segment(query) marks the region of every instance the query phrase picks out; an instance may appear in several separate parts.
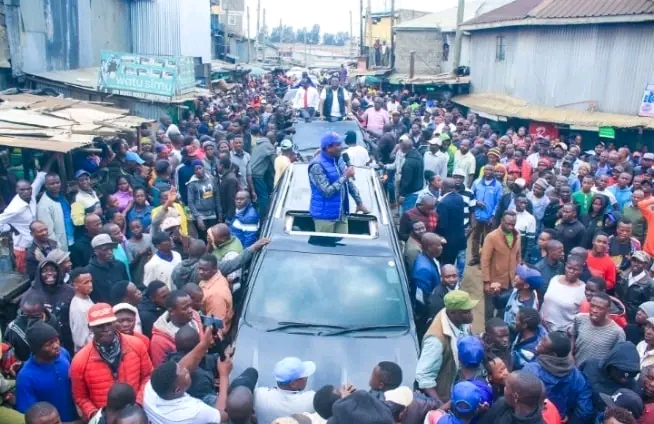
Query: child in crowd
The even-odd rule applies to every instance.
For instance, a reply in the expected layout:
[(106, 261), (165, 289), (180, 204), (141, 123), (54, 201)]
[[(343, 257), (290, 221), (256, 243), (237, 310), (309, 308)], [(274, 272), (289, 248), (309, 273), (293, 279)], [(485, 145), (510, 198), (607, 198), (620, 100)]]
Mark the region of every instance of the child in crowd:
[(514, 290), (501, 293), (499, 286), (494, 288), (491, 284), (491, 289), (495, 294), (493, 298), (494, 307), (498, 310), (504, 310), (504, 320), (514, 335), (515, 333), (515, 320), (519, 310), (524, 307), (538, 309), (539, 305), (537, 291), (540, 290), (544, 283), (541, 273), (537, 270), (523, 265), (516, 266), (516, 272), (513, 285)]
[(542, 326), (540, 315), (537, 309), (525, 307), (521, 307), (516, 315), (515, 326), (516, 336), (512, 343), (511, 348), (514, 370), (519, 370), (526, 364), (532, 361), (536, 358), (536, 348), (540, 340), (547, 335), (547, 330)]
[(127, 177), (123, 176), (118, 176), (116, 180), (116, 191), (113, 195), (117, 200), (117, 209), (121, 212), (127, 213), (133, 206), (134, 202), (133, 190)]

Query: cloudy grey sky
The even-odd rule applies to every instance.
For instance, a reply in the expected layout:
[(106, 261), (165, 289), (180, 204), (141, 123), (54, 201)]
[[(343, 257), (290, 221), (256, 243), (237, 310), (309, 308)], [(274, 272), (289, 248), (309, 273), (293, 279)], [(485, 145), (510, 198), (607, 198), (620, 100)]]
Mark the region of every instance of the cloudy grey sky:
[[(296, 28), (305, 26), (309, 28), (316, 24), (320, 24), (322, 32), (350, 31), (349, 13), (352, 9), (354, 34), (359, 34), (359, 0), (329, 0), (325, 1), (307, 0), (260, 0), (262, 9), (266, 8), (266, 21), (269, 27), (278, 26), (281, 18), (284, 25), (290, 25)], [(419, 10), (429, 12), (435, 12), (452, 7), (457, 4), (457, 0), (440, 0), (429, 2), (422, 0), (396, 0), (395, 9), (401, 8)], [(250, 6), (250, 35), (254, 36), (256, 32), (256, 14), (257, 0), (246, 0), (246, 6)], [(372, 12), (390, 10), (391, 0), (372, 0)], [(364, 0), (364, 11), (368, 1)]]

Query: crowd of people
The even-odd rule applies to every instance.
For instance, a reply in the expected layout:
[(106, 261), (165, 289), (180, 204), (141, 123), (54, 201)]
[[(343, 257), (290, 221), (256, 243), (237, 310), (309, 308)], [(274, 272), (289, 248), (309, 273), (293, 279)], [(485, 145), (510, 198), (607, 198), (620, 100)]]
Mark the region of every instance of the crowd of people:
[[(654, 282), (650, 273), (654, 251), (654, 198), (652, 192), (654, 154), (598, 141), (593, 151), (583, 151), (581, 135), (568, 140), (529, 136), (524, 128), (499, 133), (475, 115), (440, 106), (407, 91), (383, 92), (345, 85), (347, 71), (331, 78), (320, 94), (307, 74), (300, 82), (291, 106), (305, 119), (356, 120), (375, 142), (370, 152), (357, 145), (355, 134), (325, 134), (308, 168), (311, 193), (306, 205), (319, 233), (348, 233), (346, 216), (353, 211), (369, 213), (354, 184), (355, 165), (379, 169), (390, 204), (398, 209), (398, 234), (404, 245), (404, 256), (421, 352), (416, 369), (401, 369), (388, 345), (389, 359), (372, 368), (368, 387), (339, 386), (339, 382), (309, 391), (316, 363), (290, 356), (279, 360), (273, 370), (246, 369), (239, 375), (231, 375), (236, 324), (247, 282), (246, 270), (255, 253), (272, 241), (259, 235), (277, 181), (296, 157), (292, 139), (294, 120), (278, 94), (289, 81), (277, 75), (249, 77), (229, 91), (198, 99), (177, 125), (166, 115), (156, 124), (141, 127), (139, 140), (95, 141), (102, 153), (75, 156), (74, 184), (61, 180), (54, 155), (44, 157), (32, 181), (19, 180), (0, 217), (0, 226), (12, 233), (14, 266), (33, 282), (21, 298), (18, 316), (4, 329), (0, 370), (0, 422), (40, 424), (79, 422), (118, 424), (272, 423), (388, 424), (513, 423), (626, 424), (654, 422)], [(475, 285), (483, 295), (483, 334), (472, 334), (473, 311), (480, 302), (463, 289)], [(258, 373), (274, 374), (276, 387), (258, 386)], [(414, 387), (402, 386), (406, 373), (416, 377)]]

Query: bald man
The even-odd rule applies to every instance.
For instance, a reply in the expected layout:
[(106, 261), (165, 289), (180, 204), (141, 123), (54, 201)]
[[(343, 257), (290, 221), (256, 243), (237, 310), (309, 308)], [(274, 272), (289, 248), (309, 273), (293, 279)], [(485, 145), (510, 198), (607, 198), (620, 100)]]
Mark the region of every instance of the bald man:
[(542, 412), (542, 406), (545, 396), (545, 389), (543, 384), (537, 375), (527, 371), (516, 371), (506, 376), (504, 397), (495, 402), (493, 405), (483, 417), (479, 424), (490, 424), (508, 422), (544, 423), (541, 416)]
[(226, 412), (230, 418), (231, 424), (251, 424), (254, 413), (254, 396), (252, 391), (248, 388), (243, 386), (236, 387), (229, 393), (226, 406)]

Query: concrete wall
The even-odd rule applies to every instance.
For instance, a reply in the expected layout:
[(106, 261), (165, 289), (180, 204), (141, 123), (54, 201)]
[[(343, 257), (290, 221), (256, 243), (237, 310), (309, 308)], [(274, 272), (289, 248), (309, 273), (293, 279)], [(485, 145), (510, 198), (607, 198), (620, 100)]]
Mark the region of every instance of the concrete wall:
[(395, 38), (396, 42), (395, 63), (395, 68), (398, 73), (405, 74), (409, 74), (410, 58), (410, 52), (414, 50), (416, 54), (415, 63), (415, 74), (430, 75), (434, 75), (443, 72), (442, 67), (442, 36), (440, 32), (435, 30), (413, 31), (397, 30)]
[[(594, 103), (596, 111), (633, 115), (637, 114), (646, 85), (654, 82), (654, 22), (643, 23), (592, 25), (571, 25), (563, 27), (538, 27), (506, 28), (471, 32), (470, 68), (471, 67), (472, 92), (485, 92), (506, 94), (518, 97), (534, 104), (588, 110)], [(504, 59), (499, 61), (496, 55), (499, 37), (503, 37)]]

